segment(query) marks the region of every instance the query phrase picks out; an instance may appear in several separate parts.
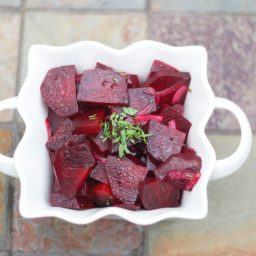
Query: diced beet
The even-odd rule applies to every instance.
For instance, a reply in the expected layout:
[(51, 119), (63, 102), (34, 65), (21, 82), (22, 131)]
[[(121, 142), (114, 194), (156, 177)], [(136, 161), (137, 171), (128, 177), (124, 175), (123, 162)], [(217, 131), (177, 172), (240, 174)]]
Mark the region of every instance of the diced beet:
[(182, 153), (192, 153), (196, 154), (196, 151), (192, 148), (185, 146), (183, 146), (181, 152)]
[(148, 171), (147, 171), (146, 167), (141, 166), (136, 164), (132, 161), (126, 157), (124, 157), (121, 159), (109, 155), (105, 166), (113, 194), (123, 203), (134, 204), (138, 196), (139, 182), (144, 180), (146, 176)]
[(157, 160), (155, 160), (149, 155), (147, 155), (147, 165), (146, 165), (148, 170), (150, 171), (154, 171), (157, 167), (157, 166), (160, 164), (155, 161)]
[(78, 86), (81, 82), (82, 74), (76, 74), (75, 79), (76, 86), (77, 84)]
[(54, 134), (56, 131), (61, 125), (64, 122), (65, 118), (65, 117), (58, 116), (53, 110), (49, 108), (48, 114), (48, 118), (50, 125), (52, 134)]
[(174, 94), (172, 98), (172, 104), (179, 104), (183, 105), (185, 101), (188, 90), (188, 87), (186, 85), (182, 85)]
[(136, 204), (127, 204), (119, 202), (116, 203), (115, 202), (113, 206), (117, 207), (122, 208), (133, 211), (139, 210), (141, 207), (141, 203), (137, 202), (134, 203)]
[(111, 106), (110, 108), (109, 106), (111, 113), (116, 113), (120, 114), (122, 112), (123, 108), (124, 107), (115, 106)]
[(113, 194), (110, 186), (106, 184), (100, 183), (98, 184), (97, 184), (92, 188), (91, 193), (93, 197), (93, 201), (97, 204), (96, 205), (103, 207), (101, 206), (112, 206), (113, 202), (114, 201), (116, 200), (114, 195)]
[(178, 82), (182, 80), (184, 80), (188, 85), (190, 82), (190, 78), (191, 80), (190, 74), (186, 72), (183, 72), (171, 71), (162, 70), (157, 72), (152, 73), (144, 83), (143, 86), (146, 87), (148, 86), (153, 88), (157, 91), (161, 91), (167, 89), (167, 88), (172, 86)]
[(128, 88), (136, 88), (140, 87), (140, 82), (138, 76), (133, 74), (128, 74), (127, 77), (127, 82)]
[(49, 155), (52, 163), (54, 163), (56, 156), (56, 151), (49, 149)]
[(182, 115), (184, 110), (184, 106), (180, 104), (174, 104), (176, 105), (172, 105), (172, 110), (176, 111), (178, 114)]
[(97, 69), (93, 70), (88, 70), (84, 71), (78, 93), (78, 101), (96, 104), (101, 105), (111, 105), (128, 106), (128, 98), (127, 85), (126, 78), (118, 73), (111, 70), (106, 70)]
[(52, 136), (51, 127), (50, 123), (48, 118), (45, 119), (45, 125), (47, 130), (48, 138), (48, 139)]
[(141, 201), (144, 208), (150, 210), (167, 207), (176, 207), (180, 205), (180, 203), (181, 191), (174, 186), (167, 182), (153, 179), (148, 179), (143, 182), (140, 183), (140, 192), (139, 196)]
[(86, 137), (84, 134), (79, 134), (81, 135), (72, 135), (69, 142), (67, 143), (70, 145), (76, 145), (81, 143), (85, 141)]
[(163, 117), (159, 115), (137, 115), (136, 118), (137, 123), (144, 125), (149, 121), (163, 122), (161, 121), (163, 121)]
[(99, 62), (97, 62), (96, 64), (96, 68), (95, 66), (96, 70), (98, 67), (98, 69), (107, 70), (114, 70), (112, 68), (106, 65)]
[(201, 162), (202, 164), (201, 158), (194, 153), (179, 153), (181, 154), (174, 155), (167, 159), (165, 162), (161, 163), (155, 171), (155, 175), (162, 179), (166, 176), (167, 172), (171, 171), (182, 170), (192, 170), (196, 172), (199, 172), (201, 168)]
[(90, 175), (90, 177), (100, 182), (105, 184), (109, 184), (109, 182), (107, 174), (105, 168), (105, 164), (101, 162), (98, 162), (97, 164), (92, 171)]
[(166, 71), (175, 71), (180, 72), (175, 68), (166, 63), (159, 60), (154, 60), (152, 64), (151, 69), (149, 74), (152, 74), (153, 72)]
[(176, 121), (173, 119), (174, 120), (170, 120), (168, 123), (168, 126), (173, 129), (177, 129)]
[(139, 111), (136, 113), (139, 115), (149, 114), (156, 111), (157, 109), (156, 103), (155, 100), (155, 91), (153, 88), (149, 87), (144, 87), (140, 88), (128, 89), (129, 101), (129, 107), (130, 107)]
[(77, 134), (89, 134), (87, 135), (93, 134), (97, 134), (101, 129), (101, 123), (104, 122), (105, 118), (105, 114), (104, 109), (100, 108), (97, 109), (89, 110), (72, 119), (73, 124), (74, 128), (74, 133)]
[[(141, 143), (132, 144), (134, 145), (129, 146), (129, 150), (133, 153), (134, 156), (130, 155), (126, 155), (132, 157), (136, 157), (140, 162), (141, 160), (141, 158), (146, 157), (147, 153), (147, 151), (146, 144), (143, 142), (139, 142)], [(139, 163), (142, 164), (143, 166), (143, 163)]]
[(99, 153), (103, 154), (103, 153), (107, 152), (108, 148), (108, 140), (104, 141), (103, 140), (102, 135), (103, 137), (103, 130), (101, 130), (97, 135), (91, 136), (90, 137), (91, 140), (94, 147), (96, 147), (96, 149)]
[(66, 119), (63, 123), (58, 129), (55, 133), (48, 141), (46, 145), (47, 145), (47, 147), (53, 150), (56, 150), (60, 148), (65, 144), (70, 141), (71, 137), (72, 137), (72, 133), (74, 129), (72, 122), (70, 119)]
[(60, 116), (66, 117), (75, 114), (78, 110), (78, 106), (76, 98), (76, 86), (75, 81), (76, 69), (74, 65), (65, 66), (54, 68), (48, 71), (41, 85), (41, 93), (43, 98), (46, 103), (54, 112)]
[(73, 198), (71, 199), (64, 195), (59, 193), (52, 193), (50, 198), (51, 206), (54, 207), (59, 207), (71, 209), (80, 209), (80, 206), (76, 198)]
[(172, 184), (178, 188), (184, 190), (191, 191), (198, 181), (201, 175), (200, 172), (196, 172), (192, 170), (185, 170), (177, 171), (173, 170), (175, 171), (169, 171), (167, 174), (167, 180)]
[(159, 161), (164, 161), (169, 157), (172, 155), (180, 153), (182, 147), (185, 139), (186, 134), (180, 131), (170, 128), (167, 126), (160, 123), (154, 121), (150, 121), (149, 125), (149, 129), (148, 133), (153, 135), (149, 137), (148, 138), (147, 149), (149, 154), (156, 160)]
[[(173, 98), (178, 91), (185, 86), (187, 88), (189, 87), (186, 85), (186, 81), (182, 80), (179, 80), (178, 82), (167, 88), (163, 90), (156, 92), (156, 95), (157, 103), (161, 105), (167, 104), (168, 105), (173, 105)], [(176, 96), (176, 100), (177, 98), (179, 94), (177, 94)]]
[(137, 157), (130, 154), (125, 156), (134, 163), (138, 165), (146, 167), (146, 164), (144, 163), (138, 158)]
[(70, 146), (67, 145), (58, 150), (54, 164), (55, 176), (62, 192), (64, 194), (70, 198), (73, 198), (77, 192), (81, 189), (86, 179), (90, 174), (91, 170), (95, 163), (93, 156), (90, 149), (89, 143), (87, 141), (78, 145)]
[(179, 130), (187, 134), (189, 134), (188, 133), (190, 129), (191, 125), (190, 121), (186, 119), (183, 115), (180, 114), (171, 107), (166, 105), (162, 110), (160, 114), (163, 118), (163, 123), (167, 125), (168, 125), (168, 122), (172, 120), (175, 120), (178, 131)]
[(80, 209), (88, 209), (95, 208), (95, 204), (93, 203), (91, 199), (86, 196), (81, 195), (77, 195), (76, 198), (79, 204)]
[(61, 191), (58, 183), (56, 179), (54, 177), (53, 186), (53, 192), (56, 193), (61, 193)]

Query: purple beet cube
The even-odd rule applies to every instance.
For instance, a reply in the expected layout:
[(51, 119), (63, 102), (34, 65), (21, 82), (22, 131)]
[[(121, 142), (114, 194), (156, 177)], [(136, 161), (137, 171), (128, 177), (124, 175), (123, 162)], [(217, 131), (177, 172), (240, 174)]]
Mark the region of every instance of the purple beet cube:
[(180, 153), (182, 147), (185, 139), (186, 134), (180, 131), (171, 128), (167, 126), (160, 123), (154, 121), (150, 121), (149, 125), (149, 129), (148, 133), (153, 135), (148, 138), (147, 148), (148, 152), (155, 160), (160, 161), (164, 161), (174, 154), (176, 154)]
[(142, 115), (149, 114), (156, 111), (157, 109), (155, 98), (155, 91), (153, 88), (149, 87), (144, 87), (140, 88), (128, 89), (129, 101), (129, 107), (138, 110), (138, 115)]
[(92, 69), (94, 70), (88, 70), (84, 71), (82, 76), (81, 83), (79, 87), (77, 99), (81, 102), (83, 102), (100, 105), (113, 105), (128, 106), (128, 95), (126, 78), (118, 73), (112, 70)]

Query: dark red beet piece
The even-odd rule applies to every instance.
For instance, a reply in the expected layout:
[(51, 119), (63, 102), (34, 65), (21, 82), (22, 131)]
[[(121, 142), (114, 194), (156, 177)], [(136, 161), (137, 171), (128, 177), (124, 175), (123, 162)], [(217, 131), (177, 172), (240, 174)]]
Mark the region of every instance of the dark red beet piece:
[(92, 171), (90, 175), (90, 177), (100, 182), (105, 184), (109, 184), (109, 182), (107, 174), (105, 168), (105, 164), (101, 162), (98, 162), (97, 164)]
[(139, 196), (141, 201), (144, 208), (150, 210), (167, 207), (176, 207), (180, 205), (181, 191), (174, 186), (167, 182), (153, 179), (148, 179), (140, 183), (140, 188), (139, 190), (140, 192)]
[(138, 196), (139, 182), (144, 180), (146, 176), (148, 171), (147, 171), (146, 167), (141, 166), (136, 164), (129, 159), (125, 157), (121, 159), (109, 155), (105, 166), (113, 194), (121, 201), (128, 204), (134, 204)]
[(103, 140), (102, 135), (103, 137), (103, 131), (101, 130), (98, 134), (94, 136), (90, 136), (90, 140), (91, 140), (93, 145), (100, 154), (102, 154), (106, 152), (107, 152), (109, 144), (108, 146), (108, 140), (104, 141)]
[(60, 148), (65, 144), (71, 140), (72, 134), (72, 133), (74, 129), (72, 122), (70, 119), (66, 119), (63, 123), (58, 129), (55, 133), (48, 141), (46, 145), (47, 145), (47, 147), (53, 150), (56, 150)]
[(111, 206), (115, 200), (116, 200), (114, 195), (113, 194), (110, 186), (106, 184), (100, 183), (95, 185), (94, 185), (91, 191), (91, 194), (96, 205), (103, 207), (104, 206)]
[(97, 134), (101, 129), (101, 123), (104, 122), (105, 118), (105, 113), (104, 109), (100, 108), (96, 109), (94, 109), (84, 112), (78, 116), (74, 118), (72, 118), (72, 120), (74, 128), (74, 133), (77, 134), (89, 134), (87, 135), (93, 134)]
[(136, 122), (140, 124), (145, 125), (148, 121), (152, 121), (161, 122), (163, 121), (163, 117), (159, 115), (137, 115), (136, 118)]
[(136, 113), (139, 115), (149, 114), (156, 111), (157, 109), (156, 103), (155, 100), (155, 91), (153, 88), (149, 87), (144, 87), (140, 88), (128, 89), (129, 101), (129, 107), (130, 107), (139, 111)]
[(172, 105), (172, 110), (176, 111), (178, 114), (182, 115), (184, 110), (184, 106), (180, 104), (174, 104), (176, 105)]
[(157, 166), (160, 164), (155, 161), (157, 160), (155, 160), (149, 155), (147, 155), (147, 165), (146, 165), (148, 170), (150, 171), (154, 171), (157, 167)]
[(61, 193), (61, 191), (58, 183), (56, 179), (54, 177), (53, 186), (53, 192), (56, 193)]
[(115, 202), (113, 206), (117, 207), (122, 208), (133, 211), (139, 210), (141, 207), (141, 203), (137, 202), (134, 204), (127, 204), (119, 202), (116, 203)]
[(52, 136), (51, 127), (50, 123), (48, 118), (45, 119), (45, 125), (47, 130), (48, 138), (48, 139)]
[(54, 164), (55, 176), (62, 192), (64, 194), (70, 198), (73, 198), (78, 191), (80, 190), (84, 183), (84, 182), (89, 175), (93, 166), (94, 166), (95, 162), (93, 155), (92, 155), (89, 143), (86, 140), (85, 142), (77, 145), (71, 146), (66, 145), (62, 147), (57, 153), (56, 158)]
[(75, 79), (76, 86), (77, 84), (78, 86), (81, 82), (82, 74), (76, 74)]
[(111, 113), (116, 113), (120, 114), (122, 112), (123, 108), (124, 107), (115, 106), (111, 106), (110, 108), (109, 106)]
[(76, 69), (74, 65), (69, 66), (65, 66), (54, 68), (48, 71), (41, 85), (41, 93), (43, 98), (46, 103), (54, 112), (60, 116), (66, 117), (75, 114), (78, 110), (78, 106), (76, 98), (76, 86), (75, 81)]
[(128, 88), (136, 88), (140, 87), (140, 82), (138, 76), (133, 74), (128, 74), (127, 77), (127, 82)]
[(96, 70), (98, 67), (98, 69), (107, 70), (114, 70), (112, 68), (104, 64), (97, 62), (96, 64), (96, 68), (95, 66)]
[(50, 125), (52, 134), (54, 134), (56, 131), (61, 125), (64, 122), (65, 118), (65, 117), (58, 116), (53, 110), (49, 108), (48, 117), (48, 118)]
[(191, 191), (198, 181), (201, 175), (200, 172), (196, 172), (192, 170), (183, 170), (181, 171), (169, 171), (167, 174), (167, 180), (172, 184), (178, 188), (184, 190)]
[(166, 71), (173, 71), (180, 72), (175, 68), (166, 63), (159, 60), (154, 60), (152, 65), (151, 67), (150, 74), (154, 73), (153, 72)]
[(182, 153), (192, 153), (196, 154), (196, 151), (192, 148), (185, 146), (183, 146), (181, 152)]
[(172, 86), (178, 82), (182, 80), (187, 84), (189, 84), (191, 79), (190, 74), (186, 72), (182, 72), (172, 71), (160, 70), (162, 71), (155, 72), (150, 75), (143, 85), (145, 87), (149, 86), (150, 87), (154, 88), (157, 91), (161, 91), (167, 89), (167, 88)]
[(52, 207), (59, 207), (71, 209), (80, 209), (80, 206), (76, 198), (73, 198), (71, 199), (64, 195), (59, 193), (52, 193), (50, 198), (50, 202)]
[(174, 104), (179, 104), (183, 105), (185, 101), (188, 90), (188, 86), (184, 85), (182, 85), (174, 94), (172, 98), (172, 99), (171, 103)]
[(167, 126), (154, 121), (150, 121), (149, 125), (149, 129), (148, 133), (153, 135), (149, 137), (148, 138), (147, 149), (149, 154), (156, 160), (159, 161), (164, 161), (169, 157), (172, 155), (180, 153), (182, 147), (185, 139), (186, 134), (177, 130), (170, 128)]
[(201, 158), (194, 153), (179, 153), (181, 154), (174, 155), (167, 159), (165, 162), (161, 163), (155, 171), (155, 175), (162, 179), (166, 176), (167, 172), (171, 171), (182, 170), (192, 170), (196, 172), (199, 172), (201, 168)]
[(88, 209), (95, 208), (95, 204), (93, 203), (91, 198), (89, 198), (86, 196), (80, 194), (76, 196), (76, 198), (79, 204), (80, 209)]
[(84, 71), (78, 93), (78, 101), (96, 104), (101, 105), (111, 105), (128, 106), (128, 98), (127, 85), (126, 78), (115, 71), (109, 70), (96, 69), (94, 70), (88, 70)]
[(189, 120), (188, 120), (183, 116), (176, 111), (170, 106), (165, 105), (160, 114), (163, 118), (163, 123), (167, 125), (168, 125), (168, 122), (172, 120), (175, 120), (178, 131), (179, 130), (187, 134), (188, 134), (189, 130), (190, 130), (191, 124)]

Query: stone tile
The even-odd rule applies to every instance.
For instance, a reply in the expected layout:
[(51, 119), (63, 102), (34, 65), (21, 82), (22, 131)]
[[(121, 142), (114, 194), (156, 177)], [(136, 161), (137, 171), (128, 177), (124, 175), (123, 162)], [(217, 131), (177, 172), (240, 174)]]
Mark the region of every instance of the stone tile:
[[(239, 104), (245, 111), (249, 118), (254, 129), (256, 128), (256, 110), (255, 106), (256, 98), (255, 90), (256, 78), (256, 60), (254, 57), (256, 54), (256, 16), (236, 15), (178, 15), (156, 14), (151, 16), (149, 27), (152, 40), (153, 39), (172, 45), (180, 46), (185, 45), (202, 45), (206, 47), (208, 51), (209, 60), (208, 67), (209, 80), (216, 95), (228, 98)], [(208, 126), (212, 129), (237, 130), (238, 126), (234, 118), (218, 113)]]
[(68, 0), (27, 0), (26, 2), (26, 6), (29, 7), (41, 7), (60, 8), (79, 9), (83, 8), (92, 9), (107, 9), (114, 10), (112, 9), (134, 10), (140, 10), (144, 8), (146, 4), (146, 0), (133, 0), (131, 5), (131, 0), (100, 0), (96, 1), (92, 0), (83, 0), (85, 1), (77, 0), (70, 1)]
[(106, 44), (113, 47), (120, 48), (125, 46), (133, 42), (146, 38), (146, 17), (142, 14), (105, 14), (97, 15), (89, 14), (85, 15), (57, 14), (53, 13), (27, 12), (25, 19), (25, 25), (23, 37), (22, 62), (22, 70), (21, 81), (24, 81), (27, 67), (27, 53), (30, 46), (37, 43), (43, 44), (64, 45), (82, 40), (95, 40)]
[(8, 252), (0, 252), (0, 256), (9, 256), (11, 254)]
[(21, 5), (21, 1), (23, 0), (0, 0), (0, 7), (20, 7)]
[[(0, 77), (0, 100), (2, 100), (15, 95), (16, 83), (16, 69), (18, 60), (18, 56), (20, 25), (20, 14), (14, 14), (0, 13), (0, 17), (1, 21), (0, 26), (0, 73), (2, 74)], [(7, 111), (3, 112), (0, 112), (0, 121), (11, 121), (13, 115), (11, 111)]]
[[(253, 149), (249, 158), (245, 165), (235, 174), (227, 178), (214, 182), (210, 182), (208, 191), (209, 205), (209, 212), (207, 217), (203, 220), (194, 221), (188, 220), (180, 220), (166, 221), (153, 225), (148, 228), (148, 242), (149, 256), (156, 256), (160, 255), (171, 256), (175, 255), (184, 256), (188, 256), (205, 255), (210, 256), (227, 255), (238, 256), (242, 255), (249, 256), (255, 255), (256, 249), (256, 238), (255, 234), (256, 224), (255, 216), (256, 208), (256, 202), (253, 196), (256, 192), (255, 181), (256, 177), (255, 166), (256, 144), (256, 137), (253, 144)], [(236, 136), (216, 136), (212, 135), (210, 138), (214, 145), (219, 157), (224, 157), (230, 154), (236, 147), (240, 138)]]
[(101, 220), (89, 225), (81, 226), (72, 225), (60, 220), (51, 218), (32, 220), (26, 220), (21, 217), (18, 211), (19, 185), (18, 182), (15, 182), (16, 191), (15, 192), (15, 201), (13, 223), (13, 241), (12, 248), (16, 255), (45, 255), (70, 255), (70, 251), (74, 255), (78, 256), (80, 255), (113, 256), (128, 255), (140, 247), (143, 239), (142, 229), (137, 226), (121, 220)]
[(256, 12), (256, 2), (253, 0), (239, 0), (241, 1), (233, 0), (226, 1), (218, 0), (208, 0), (207, 3), (203, 0), (196, 0), (192, 1), (188, 0), (151, 0), (151, 4), (150, 6), (152, 11), (161, 11), (168, 12), (166, 11), (185, 12), (224, 12), (247, 13), (251, 13)]
[[(0, 251), (2, 254), (0, 253), (0, 256), (3, 255), (4, 256), (6, 251), (10, 249), (11, 243), (10, 239), (11, 239), (10, 233), (11, 215), (11, 188), (9, 184), (9, 179), (7, 176), (0, 174)], [(12, 146), (12, 132), (8, 130), (2, 129), (0, 129), (0, 153), (3, 154), (8, 155), (8, 153), (10, 153)]]

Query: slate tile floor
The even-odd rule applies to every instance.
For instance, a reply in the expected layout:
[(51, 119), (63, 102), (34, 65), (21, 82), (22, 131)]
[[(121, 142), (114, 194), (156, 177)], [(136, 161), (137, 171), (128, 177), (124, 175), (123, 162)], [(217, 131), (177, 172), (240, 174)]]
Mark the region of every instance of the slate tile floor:
[[(256, 125), (256, 95), (255, 91), (256, 81), (256, 0), (227, 1), (207, 0), (135, 0), (131, 1), (103, 0), (96, 1), (90, 0), (0, 0), (0, 100), (17, 94), (26, 75), (27, 53), (30, 45), (38, 43), (62, 45), (81, 40), (96, 40), (116, 48), (121, 48), (133, 42), (144, 39), (153, 39), (173, 45), (201, 44), (207, 48), (209, 56), (208, 70), (209, 80), (216, 95), (226, 97), (238, 103), (246, 112), (255, 131)], [(104, 220), (82, 227), (71, 225), (55, 219), (25, 220), (20, 217), (18, 210), (19, 184), (17, 180), (0, 175), (0, 255), (79, 255), (102, 256), (108, 255), (159, 256), (230, 255), (235, 256), (256, 255), (256, 204), (254, 198), (256, 191), (255, 159), (256, 145), (254, 140), (252, 152), (248, 161), (236, 174), (225, 179), (210, 183), (208, 188), (209, 206), (209, 214), (206, 219), (199, 221), (189, 221), (179, 220), (167, 221), (144, 228), (119, 220)], [(225, 112), (216, 112), (211, 119), (208, 126), (209, 137), (217, 152), (218, 158), (227, 156), (234, 151), (239, 141), (239, 129), (234, 118)], [(0, 152), (11, 156), (23, 133), (24, 126), (18, 115), (10, 111), (0, 112)]]

